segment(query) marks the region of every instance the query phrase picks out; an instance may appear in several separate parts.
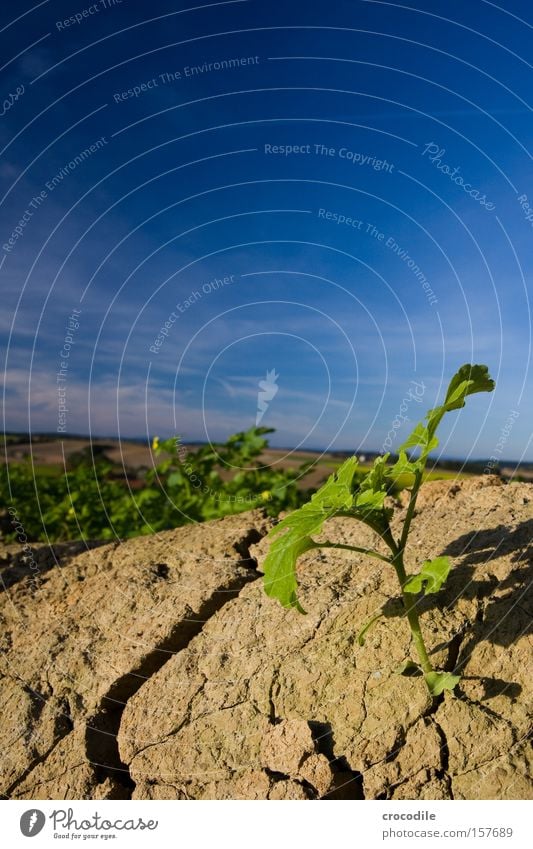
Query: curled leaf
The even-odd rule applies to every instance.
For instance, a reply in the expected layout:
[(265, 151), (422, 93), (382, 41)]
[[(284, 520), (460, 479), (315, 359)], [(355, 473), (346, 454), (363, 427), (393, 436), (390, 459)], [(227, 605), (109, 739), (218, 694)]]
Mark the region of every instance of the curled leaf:
[(279, 600), (284, 607), (295, 607), (301, 614), (305, 612), (299, 603), (297, 597), (296, 562), (301, 555), (311, 549), (319, 547), (311, 535), (320, 533), (324, 522), (340, 511), (350, 509), (353, 503), (352, 484), (357, 465), (357, 459), (350, 456), (312, 497), (310, 502), (292, 513), (270, 531), (269, 537), (276, 537), (264, 562), (264, 587), (267, 595)]
[(487, 366), (483, 365), (474, 365), (466, 364), (459, 368), (459, 369), (450, 382), (444, 404), (445, 410), (448, 411), (461, 408), (465, 405), (465, 400), (467, 396), (481, 392), (490, 392), (494, 390), (495, 384), (489, 375)]
[(478, 365), (466, 364), (460, 367), (449, 383), (444, 403), (430, 410), (426, 416), (427, 425), (419, 423), (404, 443), (400, 446), (400, 450), (421, 447), (421, 459), (425, 458), (439, 444), (435, 433), (445, 413), (464, 407), (466, 397), (476, 393), (493, 391), (495, 384), (489, 375), (487, 365)]
[(357, 639), (359, 645), (364, 647), (366, 635), (369, 630), (373, 625), (379, 619), (385, 614), (381, 611), (373, 616), (363, 627), (359, 633)]

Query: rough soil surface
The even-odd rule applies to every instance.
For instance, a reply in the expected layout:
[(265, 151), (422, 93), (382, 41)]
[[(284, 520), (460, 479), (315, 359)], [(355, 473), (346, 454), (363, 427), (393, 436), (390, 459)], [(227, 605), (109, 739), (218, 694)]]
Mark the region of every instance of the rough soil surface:
[[(262, 515), (253, 513), (212, 523), (106, 545), (52, 565), (40, 549), (34, 550), (34, 563), (43, 565), (36, 577), (35, 567), (28, 566), (26, 578), (17, 574), (24, 568), (20, 563), (7, 563), (0, 574), (9, 577), (0, 608), (0, 724), (1, 728), (0, 793), (13, 798), (126, 798), (131, 795), (132, 783), (127, 766), (120, 762), (116, 737), (124, 704), (168, 659), (185, 647), (208, 619), (256, 575), (250, 560), (249, 545), (267, 530)], [(3, 564), (14, 553), (9, 546)]]
[[(533, 521), (533, 485), (501, 486), (495, 478), (486, 477), (462, 483), (439, 482), (423, 486), (406, 558), (413, 571), (425, 558), (447, 553), (455, 563), (445, 591), (422, 602), (422, 627), (439, 668), (462, 670), (461, 687), (432, 702), (421, 679), (396, 675), (394, 669), (413, 653), (393, 571), (384, 563), (341, 551), (312, 552), (300, 561), (301, 597), (308, 616), (285, 610), (263, 594), (260, 571), (269, 523), (259, 511), (91, 550), (70, 559), (73, 552), (42, 573), (39, 586), (33, 576), (15, 573), (0, 605), (2, 645), (0, 715), (2, 793), (10, 798), (379, 799), (532, 799), (530, 742)], [(327, 524), (328, 538), (359, 545), (376, 544), (364, 527), (339, 519)], [(369, 632), (364, 647), (357, 645), (357, 630), (383, 606), (385, 615)]]

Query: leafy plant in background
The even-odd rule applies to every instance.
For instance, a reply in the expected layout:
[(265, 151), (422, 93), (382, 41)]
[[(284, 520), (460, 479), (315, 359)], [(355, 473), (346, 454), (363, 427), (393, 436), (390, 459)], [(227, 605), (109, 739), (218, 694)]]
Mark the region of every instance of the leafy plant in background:
[[(438, 696), (445, 690), (452, 690), (459, 681), (459, 675), (434, 670), (428, 654), (421, 629), (417, 609), (420, 596), (438, 592), (444, 585), (451, 567), (449, 558), (444, 556), (424, 561), (417, 572), (408, 575), (404, 561), (407, 542), (419, 491), (429, 454), (438, 444), (436, 431), (445, 414), (463, 407), (467, 396), (481, 392), (490, 392), (495, 388), (486, 366), (465, 364), (459, 369), (449, 384), (444, 403), (428, 412), (424, 421), (418, 424), (400, 448), (397, 462), (389, 464), (389, 454), (378, 457), (369, 472), (361, 479), (357, 477), (357, 459), (352, 457), (345, 461), (305, 505), (291, 514), (272, 529), (269, 535), (273, 540), (264, 564), (264, 585), (267, 595), (279, 600), (283, 606), (305, 613), (297, 597), (296, 562), (307, 551), (323, 548), (343, 549), (374, 557), (395, 569), (400, 585), (404, 608), (418, 657), (420, 666), (410, 661), (403, 665), (402, 672), (411, 673), (417, 669), (421, 670), (431, 696)], [(378, 535), (389, 550), (387, 556), (375, 550), (327, 541), (318, 541), (313, 538), (322, 532), (324, 523), (335, 516), (342, 516), (365, 523)], [(390, 523), (394, 510), (385, 503), (386, 495), (396, 480), (408, 474), (412, 482), (409, 501), (399, 538), (394, 537)], [(366, 632), (378, 617), (374, 617), (359, 633), (358, 642), (363, 646)], [(418, 457), (408, 456), (407, 451), (418, 451)]]
[[(6, 506), (14, 507), (29, 540), (53, 541), (84, 538), (101, 539), (123, 538), (172, 528), (194, 521), (198, 522), (240, 512), (261, 505), (272, 515), (300, 506), (309, 496), (298, 488), (297, 481), (308, 471), (305, 464), (298, 469), (276, 469), (262, 466), (257, 457), (269, 446), (264, 436), (272, 431), (267, 428), (253, 428), (230, 437), (224, 445), (188, 449), (175, 439), (154, 440), (153, 451), (159, 462), (144, 474), (144, 480), (126, 480), (122, 467), (117, 467), (93, 446), (69, 457), (67, 472), (51, 467), (33, 467), (29, 461), (0, 466), (0, 500)], [(2, 528), (5, 538), (15, 540), (17, 537), (6, 514)]]
[[(0, 501), (2, 505), (13, 507), (28, 539), (32, 541), (40, 540), (48, 542), (83, 538), (92, 539), (109, 539), (116, 536), (127, 536), (127, 521), (132, 519), (131, 511), (124, 510), (124, 501), (127, 494), (123, 481), (117, 479), (115, 467), (110, 461), (102, 457), (92, 457), (89, 451), (65, 472), (55, 466), (33, 466), (29, 460), (0, 466)], [(15, 541), (18, 537), (5, 515), (2, 521), (2, 530), (4, 538)], [(115, 521), (115, 533), (110, 525), (112, 517)]]
[[(203, 521), (241, 512), (262, 505), (270, 515), (277, 515), (281, 510), (294, 509), (306, 500), (307, 495), (298, 488), (297, 483), (308, 471), (308, 464), (304, 464), (298, 469), (276, 469), (263, 464), (257, 459), (269, 445), (265, 435), (274, 431), (264, 427), (255, 427), (233, 435), (222, 445), (208, 445), (189, 450), (174, 438), (162, 441), (155, 439), (153, 445), (155, 454), (164, 458), (146, 474), (146, 486), (135, 498), (151, 528), (158, 530), (161, 522), (168, 528), (181, 524), (178, 513), (185, 513), (188, 521)], [(163, 501), (160, 496), (161, 488), (166, 495)]]

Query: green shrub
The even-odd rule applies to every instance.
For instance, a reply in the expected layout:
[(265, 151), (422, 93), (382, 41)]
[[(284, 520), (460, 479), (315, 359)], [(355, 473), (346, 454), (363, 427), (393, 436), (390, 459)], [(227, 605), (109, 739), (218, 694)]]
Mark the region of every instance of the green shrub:
[[(3, 504), (14, 509), (28, 539), (51, 541), (85, 538), (98, 539), (125, 538), (172, 528), (194, 521), (200, 522), (263, 506), (271, 515), (299, 507), (309, 495), (298, 488), (297, 482), (308, 470), (306, 463), (298, 469), (278, 470), (260, 465), (258, 458), (268, 444), (264, 435), (273, 431), (267, 428), (253, 428), (231, 436), (225, 444), (200, 447), (190, 451), (177, 439), (153, 440), (153, 451), (158, 464), (146, 472), (140, 488), (130, 488), (126, 480), (117, 478), (117, 468), (103, 456), (87, 451), (77, 454), (64, 472), (50, 467), (35, 468), (27, 461), (0, 467), (0, 497)], [(18, 534), (5, 522), (6, 538), (16, 540)]]

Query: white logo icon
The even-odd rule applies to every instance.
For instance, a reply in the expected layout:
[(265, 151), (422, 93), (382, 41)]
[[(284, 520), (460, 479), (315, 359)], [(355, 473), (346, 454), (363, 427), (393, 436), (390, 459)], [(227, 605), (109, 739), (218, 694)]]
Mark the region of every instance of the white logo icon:
[(266, 371), (266, 379), (259, 381), (259, 388), (257, 404), (256, 425), (257, 427), (259, 425), (271, 402), (277, 393), (279, 388), (276, 382), (279, 377), (274, 368), (270, 371)]

